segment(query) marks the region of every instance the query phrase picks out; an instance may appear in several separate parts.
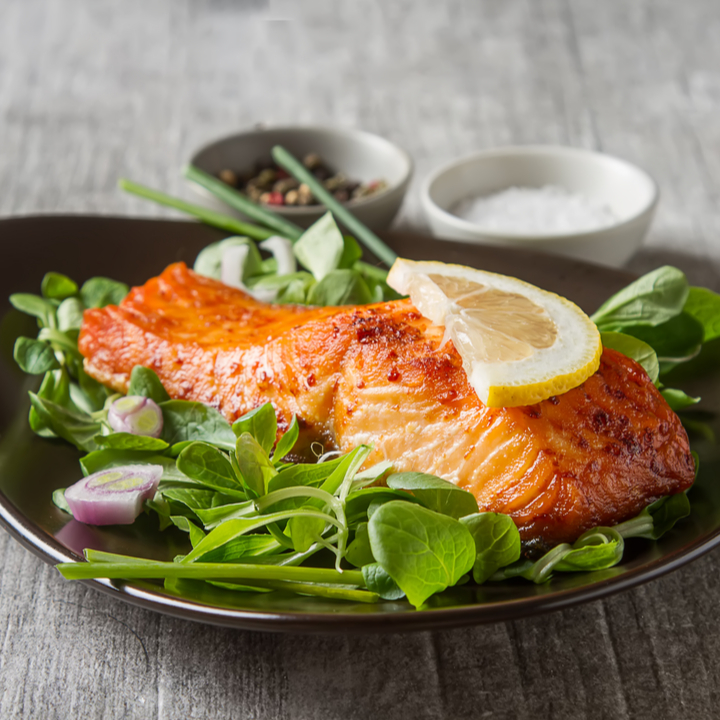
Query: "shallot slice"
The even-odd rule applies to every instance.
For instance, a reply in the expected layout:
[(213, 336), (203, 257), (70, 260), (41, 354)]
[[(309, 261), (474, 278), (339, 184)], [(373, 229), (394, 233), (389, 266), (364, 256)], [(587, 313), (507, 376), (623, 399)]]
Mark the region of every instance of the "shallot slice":
[(70, 487), (65, 492), (65, 498), (75, 520), (86, 524), (97, 525), (132, 524), (142, 510), (144, 501), (154, 496), (163, 472), (162, 465), (127, 465), (103, 470), (84, 478)]
[(242, 290), (261, 302), (272, 302), (275, 298), (277, 294), (277, 290), (258, 288), (257, 290), (249, 289), (242, 281), (243, 270), (249, 253), (249, 248), (245, 245), (231, 245), (223, 250), (221, 265), (221, 282), (231, 287), (234, 287)]
[[(223, 250), (221, 261), (221, 281), (225, 284), (242, 290), (248, 293), (257, 300), (264, 302), (272, 302), (276, 299), (278, 291), (272, 288), (248, 288), (242, 281), (243, 271), (249, 255), (250, 249), (247, 245), (230, 245)], [(271, 236), (260, 243), (259, 247), (271, 253), (277, 261), (277, 270), (276, 275), (281, 276), (296, 272), (297, 266), (291, 241), (280, 236)]]
[(259, 247), (271, 253), (277, 261), (277, 275), (280, 276), (295, 273), (297, 269), (296, 260), (293, 251), (293, 244), (289, 239), (279, 236), (271, 236), (259, 243)]
[(114, 401), (108, 410), (108, 422), (114, 431), (158, 438), (161, 434), (163, 427), (163, 417), (161, 408), (151, 399), (141, 396), (127, 396)]
[(249, 254), (249, 247), (246, 245), (231, 245), (223, 250), (221, 262), (221, 282), (229, 286), (248, 291), (242, 281), (242, 277), (243, 269)]

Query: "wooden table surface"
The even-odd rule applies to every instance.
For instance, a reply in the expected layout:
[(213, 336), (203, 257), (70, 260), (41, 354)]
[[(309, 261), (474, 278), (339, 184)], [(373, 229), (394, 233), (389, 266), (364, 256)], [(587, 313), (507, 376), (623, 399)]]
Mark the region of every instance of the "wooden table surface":
[[(628, 267), (640, 272), (669, 261), (685, 270), (693, 282), (720, 288), (720, 6), (716, 0), (603, 1), (583, 0), (280, 2), (216, 0), (1, 0), (0, 5), (0, 216), (54, 212), (153, 215), (157, 208), (123, 195), (114, 186), (119, 175), (185, 195), (178, 169), (196, 146), (211, 138), (259, 123), (317, 123), (365, 128), (402, 144), (416, 160), (416, 175), (397, 225), (423, 229), (418, 184), (439, 164), (478, 149), (512, 143), (558, 143), (605, 151), (643, 166), (658, 180), (663, 198), (645, 246)], [(56, 573), (0, 531), (0, 718), (598, 718), (707, 718), (720, 716), (720, 552), (716, 551), (680, 571), (621, 595), (539, 618), (445, 632), (389, 636), (286, 636), (225, 630), (177, 620), (129, 606), (59, 578)]]

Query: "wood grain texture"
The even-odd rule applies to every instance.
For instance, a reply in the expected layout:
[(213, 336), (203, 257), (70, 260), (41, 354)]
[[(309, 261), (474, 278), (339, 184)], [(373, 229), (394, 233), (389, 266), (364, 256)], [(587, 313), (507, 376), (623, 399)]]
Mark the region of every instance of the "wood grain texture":
[[(694, 282), (720, 288), (720, 9), (716, 1), (524, 0), (302, 2), (284, 3), (183, 0), (3, 0), (0, 4), (0, 214), (79, 212), (152, 215), (164, 212), (115, 190), (116, 178), (123, 175), (177, 194), (186, 194), (178, 169), (194, 148), (209, 138), (257, 123), (312, 122), (362, 127), (402, 144), (416, 159), (416, 175), (398, 224), (423, 228), (417, 188), (431, 168), (475, 149), (509, 143), (562, 143), (611, 152), (646, 167), (659, 181), (663, 201), (645, 247), (629, 264), (639, 272), (669, 261), (685, 269)], [(718, 551), (667, 577), (622, 595), (537, 619), (446, 632), (382, 637), (305, 637), (236, 632), (174, 620), (122, 604), (77, 584), (69, 584), (3, 533), (0, 537), (0, 718), (439, 718), (707, 718), (717, 716), (720, 673), (720, 558)]]

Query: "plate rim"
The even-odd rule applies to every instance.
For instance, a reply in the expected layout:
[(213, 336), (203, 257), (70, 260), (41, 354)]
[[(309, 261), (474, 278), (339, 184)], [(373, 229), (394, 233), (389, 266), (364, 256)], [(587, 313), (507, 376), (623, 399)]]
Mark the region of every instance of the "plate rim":
[[(140, 583), (93, 579), (80, 581), (85, 585), (135, 606), (181, 619), (237, 629), (276, 632), (334, 634), (399, 633), (447, 629), (519, 619), (547, 613), (604, 598), (654, 580), (696, 560), (720, 545), (720, 525), (715, 530), (700, 536), (685, 546), (623, 573), (587, 584), (529, 597), (448, 608), (430, 608), (418, 611), (352, 613), (334, 612), (323, 613), (282, 610), (241, 609), (210, 605), (154, 590)], [(81, 557), (67, 548), (25, 515), (0, 488), (0, 525), (21, 545), (48, 564), (82, 561)], [(82, 222), (87, 220), (152, 222), (158, 225), (193, 222), (175, 219), (83, 214), (36, 214), (0, 218), (0, 225), (25, 221), (74, 220)], [(420, 232), (401, 231), (395, 234), (423, 236)], [(583, 265), (601, 269), (597, 265), (576, 261)], [(481, 250), (492, 246), (477, 245)]]
[[(533, 597), (449, 608), (427, 609), (418, 611), (362, 613), (326, 613), (232, 609), (184, 599), (150, 589), (136, 583), (98, 579), (80, 580), (83, 584), (133, 605), (181, 619), (237, 629), (319, 634), (338, 633), (366, 634), (371, 633), (397, 633), (447, 629), (512, 620), (543, 614), (601, 599), (649, 582), (688, 564), (720, 545), (720, 527), (713, 532), (700, 538), (692, 545), (619, 575), (599, 580), (590, 584)], [(4, 493), (0, 490), (0, 523), (17, 542), (52, 567), (58, 562), (78, 562), (82, 559), (28, 520)]]

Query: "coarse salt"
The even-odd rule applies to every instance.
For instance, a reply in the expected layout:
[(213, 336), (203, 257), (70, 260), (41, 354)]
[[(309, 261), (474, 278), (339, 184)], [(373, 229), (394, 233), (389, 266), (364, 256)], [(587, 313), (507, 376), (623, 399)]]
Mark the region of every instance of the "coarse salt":
[(465, 199), (454, 208), (453, 213), (459, 217), (480, 226), (483, 230), (526, 235), (550, 235), (591, 231), (610, 226), (616, 223), (618, 219), (608, 207), (580, 193), (571, 192), (559, 186), (548, 185), (541, 187), (512, 187), (490, 195)]

